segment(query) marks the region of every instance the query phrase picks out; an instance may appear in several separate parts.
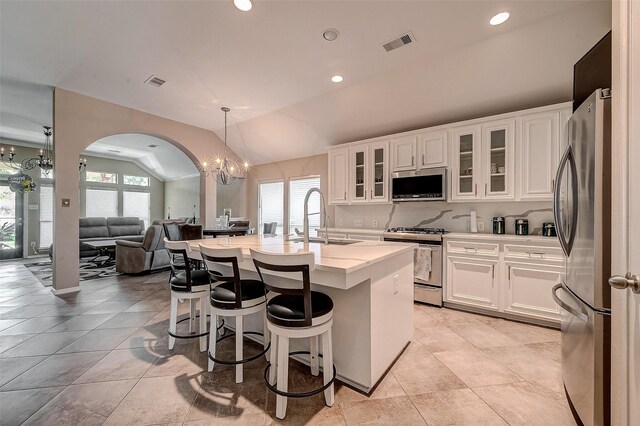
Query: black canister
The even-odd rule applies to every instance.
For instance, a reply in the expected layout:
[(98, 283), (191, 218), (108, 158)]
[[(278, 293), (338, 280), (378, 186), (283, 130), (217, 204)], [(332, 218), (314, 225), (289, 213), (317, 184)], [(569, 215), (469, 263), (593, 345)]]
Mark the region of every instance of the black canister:
[(515, 234), (518, 235), (528, 235), (528, 220), (526, 219), (516, 219), (515, 224)]
[(553, 237), (557, 236), (555, 225), (555, 223), (551, 222), (546, 222), (542, 224), (542, 235), (544, 236)]
[(505, 218), (503, 217), (493, 217), (492, 221), (493, 223), (493, 234), (505, 234)]

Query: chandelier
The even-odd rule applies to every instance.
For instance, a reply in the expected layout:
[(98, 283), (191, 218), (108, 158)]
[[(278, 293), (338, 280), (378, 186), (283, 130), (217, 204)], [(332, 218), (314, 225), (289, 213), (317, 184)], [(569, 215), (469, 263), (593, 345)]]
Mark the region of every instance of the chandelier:
[[(38, 157), (27, 158), (19, 162), (15, 161), (16, 151), (13, 145), (10, 149), (9, 153), (5, 158), (5, 150), (4, 146), (0, 146), (0, 159), (3, 164), (13, 169), (18, 170), (21, 174), (25, 171), (31, 170), (39, 167), (42, 171), (43, 178), (48, 178), (53, 168), (53, 149), (51, 140), (52, 132), (50, 126), (43, 126), (45, 138), (45, 143), (44, 147), (40, 149)], [(79, 160), (79, 172), (83, 173), (86, 168), (87, 162), (86, 158)]]
[(222, 155), (217, 157), (210, 163), (204, 160), (199, 170), (207, 176), (210, 174), (214, 177), (217, 183), (223, 185), (229, 185), (233, 183), (241, 176), (249, 170), (249, 164), (246, 160), (240, 167), (237, 162), (231, 158), (227, 157), (227, 115), (230, 110), (227, 106), (221, 108), (225, 115), (224, 138), (224, 151)]

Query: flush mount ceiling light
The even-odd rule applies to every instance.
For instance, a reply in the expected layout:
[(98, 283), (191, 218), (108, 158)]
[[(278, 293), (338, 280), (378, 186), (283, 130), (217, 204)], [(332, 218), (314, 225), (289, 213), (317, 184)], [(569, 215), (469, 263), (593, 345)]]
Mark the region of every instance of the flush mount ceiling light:
[(248, 161), (244, 161), (241, 166), (231, 158), (227, 157), (227, 115), (230, 110), (227, 106), (221, 108), (225, 115), (224, 151), (222, 155), (216, 157), (214, 161), (209, 162), (205, 160), (200, 167), (200, 171), (207, 176), (210, 174), (214, 177), (217, 183), (223, 185), (228, 185), (233, 183), (244, 173), (248, 172), (250, 166)]
[(509, 11), (505, 11), (497, 14), (491, 18), (490, 23), (490, 24), (494, 26), (499, 25), (505, 22), (509, 19), (510, 15)]
[(333, 28), (329, 28), (325, 30), (324, 31), (322, 35), (323, 37), (326, 41), (334, 41), (338, 38), (339, 34), (338, 30)]
[(251, 0), (234, 0), (234, 5), (240, 10), (245, 12), (251, 10), (252, 8), (252, 4)]
[(331, 79), (331, 81), (335, 83), (339, 83), (343, 81), (343, 77), (339, 75), (334, 75)]

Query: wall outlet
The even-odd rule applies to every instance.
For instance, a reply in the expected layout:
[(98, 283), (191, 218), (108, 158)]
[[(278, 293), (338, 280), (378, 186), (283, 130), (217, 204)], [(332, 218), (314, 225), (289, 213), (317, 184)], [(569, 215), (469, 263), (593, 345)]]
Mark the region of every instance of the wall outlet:
[(363, 227), (363, 220), (361, 219), (357, 219), (355, 220), (354, 221), (354, 226), (357, 227)]
[(372, 226), (373, 228), (377, 228), (378, 226), (378, 222), (375, 218), (373, 221), (372, 219)]
[(484, 223), (485, 222), (477, 222), (477, 227), (478, 231), (484, 231), (485, 228)]
[(344, 224), (344, 221), (341, 217), (338, 221), (338, 225), (341, 226), (345, 225)]
[(393, 293), (394, 295), (398, 293), (399, 289), (399, 277), (398, 275), (394, 275), (393, 280)]

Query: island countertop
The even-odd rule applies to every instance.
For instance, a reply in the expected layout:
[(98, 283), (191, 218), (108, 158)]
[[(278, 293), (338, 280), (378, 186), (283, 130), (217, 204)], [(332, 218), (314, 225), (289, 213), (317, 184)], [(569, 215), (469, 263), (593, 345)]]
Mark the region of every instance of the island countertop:
[(330, 272), (348, 274), (356, 272), (364, 268), (406, 252), (412, 251), (417, 244), (379, 241), (359, 241), (343, 240), (349, 243), (345, 245), (331, 244), (327, 245), (315, 242), (307, 243), (286, 241), (283, 236), (248, 235), (228, 238), (220, 238), (196, 240), (190, 241), (191, 249), (199, 250), (199, 244), (209, 247), (240, 247), (246, 257), (250, 257), (250, 248), (275, 253), (290, 253), (313, 252), (316, 270)]

